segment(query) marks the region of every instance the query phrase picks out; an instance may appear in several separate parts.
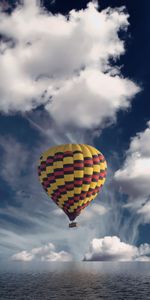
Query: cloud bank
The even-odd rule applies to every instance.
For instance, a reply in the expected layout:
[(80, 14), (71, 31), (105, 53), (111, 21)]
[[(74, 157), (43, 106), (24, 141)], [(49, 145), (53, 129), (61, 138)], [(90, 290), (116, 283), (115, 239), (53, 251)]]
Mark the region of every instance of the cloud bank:
[(121, 241), (117, 236), (105, 236), (104, 238), (96, 239), (98, 238), (93, 239), (90, 244), (89, 250), (84, 256), (84, 261), (150, 261), (150, 245), (148, 244), (143, 244), (138, 247), (122, 242)]
[(72, 255), (69, 253), (65, 251), (56, 252), (54, 244), (50, 243), (47, 245), (45, 245), (41, 247), (34, 248), (30, 251), (27, 251), (25, 250), (15, 254), (11, 257), (12, 260), (17, 261), (21, 261), (28, 262), (34, 260), (43, 261), (47, 261), (51, 262), (52, 261), (54, 262), (59, 261), (63, 261), (63, 262), (72, 260)]
[(40, 7), (36, 5), (36, 1), (28, 1), (26, 0), (22, 6), (16, 8), (10, 16), (0, 11), (0, 32), (3, 37), (0, 46), (0, 63), (1, 67), (0, 90), (0, 111), (6, 113), (31, 111), (41, 105), (43, 105), (52, 118), (61, 126), (73, 126), (83, 128), (92, 128), (97, 126), (102, 127), (115, 120), (117, 111), (121, 109), (126, 109), (130, 106), (132, 97), (139, 91), (139, 87), (130, 80), (123, 77), (119, 69), (114, 64), (117, 58), (125, 52), (124, 42), (119, 38), (118, 33), (121, 30), (126, 30), (128, 25), (128, 15), (124, 12), (124, 8), (113, 9), (109, 8), (100, 12), (97, 10), (97, 5), (92, 2), (88, 4), (86, 9), (78, 11), (72, 10), (67, 17), (60, 14), (54, 15), (45, 11)]
[(122, 168), (116, 171), (115, 175), (115, 179), (118, 184), (121, 188), (123, 192), (129, 196), (128, 203), (126, 207), (133, 209), (143, 218), (144, 222), (149, 223), (150, 221), (150, 120), (147, 124), (147, 128), (143, 132), (137, 133), (137, 135), (132, 138), (129, 148), (126, 154), (126, 158)]

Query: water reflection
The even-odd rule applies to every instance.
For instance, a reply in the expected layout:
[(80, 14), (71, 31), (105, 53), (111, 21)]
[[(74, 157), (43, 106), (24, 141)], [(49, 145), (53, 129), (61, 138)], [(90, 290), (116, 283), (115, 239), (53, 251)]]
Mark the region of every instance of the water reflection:
[(44, 300), (51, 299), (63, 299), (68, 300), (72, 299), (76, 300), (81, 299), (87, 299), (91, 300), (100, 299), (116, 299), (114, 300), (125, 299), (150, 299), (150, 263), (137, 262), (135, 263), (87, 262), (76, 263), (55, 263), (36, 265), (18, 264), (16, 271), (13, 267), (11, 271), (1, 271), (0, 276), (0, 283), (1, 299), (40, 299)]

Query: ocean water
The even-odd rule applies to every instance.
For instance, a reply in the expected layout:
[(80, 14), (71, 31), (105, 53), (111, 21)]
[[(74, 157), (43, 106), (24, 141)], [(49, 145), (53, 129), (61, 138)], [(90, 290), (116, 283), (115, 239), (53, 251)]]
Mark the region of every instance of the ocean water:
[(13, 266), (7, 270), (3, 268), (0, 272), (0, 300), (12, 299), (15, 300), (19, 299), (24, 300), (49, 300), (53, 299), (78, 300), (83, 299), (87, 300), (106, 299), (123, 300), (128, 299), (145, 300), (150, 299), (150, 263), (142, 262), (123, 263), (101, 262), (80, 262), (78, 263), (54, 263), (37, 265), (30, 266), (28, 263), (20, 264)]

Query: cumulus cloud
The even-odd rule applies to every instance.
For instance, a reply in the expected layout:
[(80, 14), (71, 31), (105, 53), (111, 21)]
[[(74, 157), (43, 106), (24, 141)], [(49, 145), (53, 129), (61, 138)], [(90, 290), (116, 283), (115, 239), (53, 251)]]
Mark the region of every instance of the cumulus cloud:
[(12, 256), (12, 260), (18, 261), (22, 261), (27, 262), (32, 260), (34, 256), (30, 253), (26, 251), (22, 251), (22, 252), (15, 254)]
[(150, 179), (150, 124), (150, 120), (147, 124), (147, 128), (142, 132), (138, 133), (131, 141), (129, 148), (126, 154), (126, 158), (122, 168), (116, 171), (115, 176), (115, 180), (120, 186), (123, 192), (129, 195), (129, 203), (125, 206), (135, 209), (137, 213), (143, 217), (145, 222), (150, 222), (150, 185), (149, 187)]
[(56, 120), (61, 124), (70, 124), (81, 127), (85, 128), (89, 128), (104, 124), (108, 120), (114, 120), (116, 113), (119, 109), (126, 109), (129, 105), (129, 99), (136, 93), (138, 89), (133, 83), (126, 79), (121, 78), (117, 75), (115, 76), (111, 76), (110, 73), (103, 73), (98, 70), (92, 68), (88, 68), (88, 70), (81, 71), (79, 76), (68, 81), (66, 85), (62, 87), (60, 91), (56, 92), (52, 103), (46, 105), (46, 109), (48, 109)]
[(41, 247), (33, 248), (32, 250), (28, 251), (25, 250), (15, 254), (11, 257), (12, 260), (19, 261), (23, 261), (25, 262), (34, 260), (45, 261), (71, 261), (72, 259), (72, 255), (69, 253), (65, 251), (56, 252), (55, 247), (52, 243), (47, 244), (49, 245), (45, 245)]
[(93, 239), (90, 244), (89, 250), (84, 256), (84, 260), (87, 261), (150, 261), (150, 245), (148, 244), (143, 244), (138, 247), (122, 242), (121, 241), (117, 236), (105, 236), (104, 238), (96, 239), (98, 238)]
[(10, 16), (0, 11), (0, 31), (3, 37), (0, 46), (0, 62), (1, 68), (0, 89), (0, 95), (1, 99), (0, 106), (1, 111), (7, 113), (14, 111), (26, 112), (31, 110), (42, 104), (55, 121), (61, 125), (66, 125), (70, 124), (77, 127), (90, 128), (98, 125), (103, 127), (106, 122), (114, 120), (118, 110), (125, 109), (129, 106), (134, 95), (139, 91), (139, 87), (128, 79), (124, 78), (117, 67), (110, 63), (110, 58), (115, 61), (125, 51), (124, 42), (119, 38), (118, 34), (119, 30), (126, 30), (128, 23), (128, 15), (124, 12), (124, 8), (115, 9), (115, 10), (109, 8), (100, 12), (97, 9), (97, 5), (93, 3), (89, 3), (86, 9), (78, 11), (72, 10), (67, 17), (60, 14), (54, 15), (45, 11), (33, 1), (25, 0), (23, 5), (14, 10)]

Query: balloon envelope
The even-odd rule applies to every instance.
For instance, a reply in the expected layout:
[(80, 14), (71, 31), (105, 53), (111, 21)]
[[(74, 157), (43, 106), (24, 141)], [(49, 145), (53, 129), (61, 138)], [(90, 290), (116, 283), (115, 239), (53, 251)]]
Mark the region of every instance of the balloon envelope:
[(107, 166), (106, 161), (102, 153), (93, 147), (88, 145), (82, 144), (66, 144), (53, 147), (43, 153), (40, 159), (38, 167), (38, 171), (40, 182), (50, 198), (65, 212), (72, 222), (80, 213), (97, 195), (100, 191), (105, 182)]

